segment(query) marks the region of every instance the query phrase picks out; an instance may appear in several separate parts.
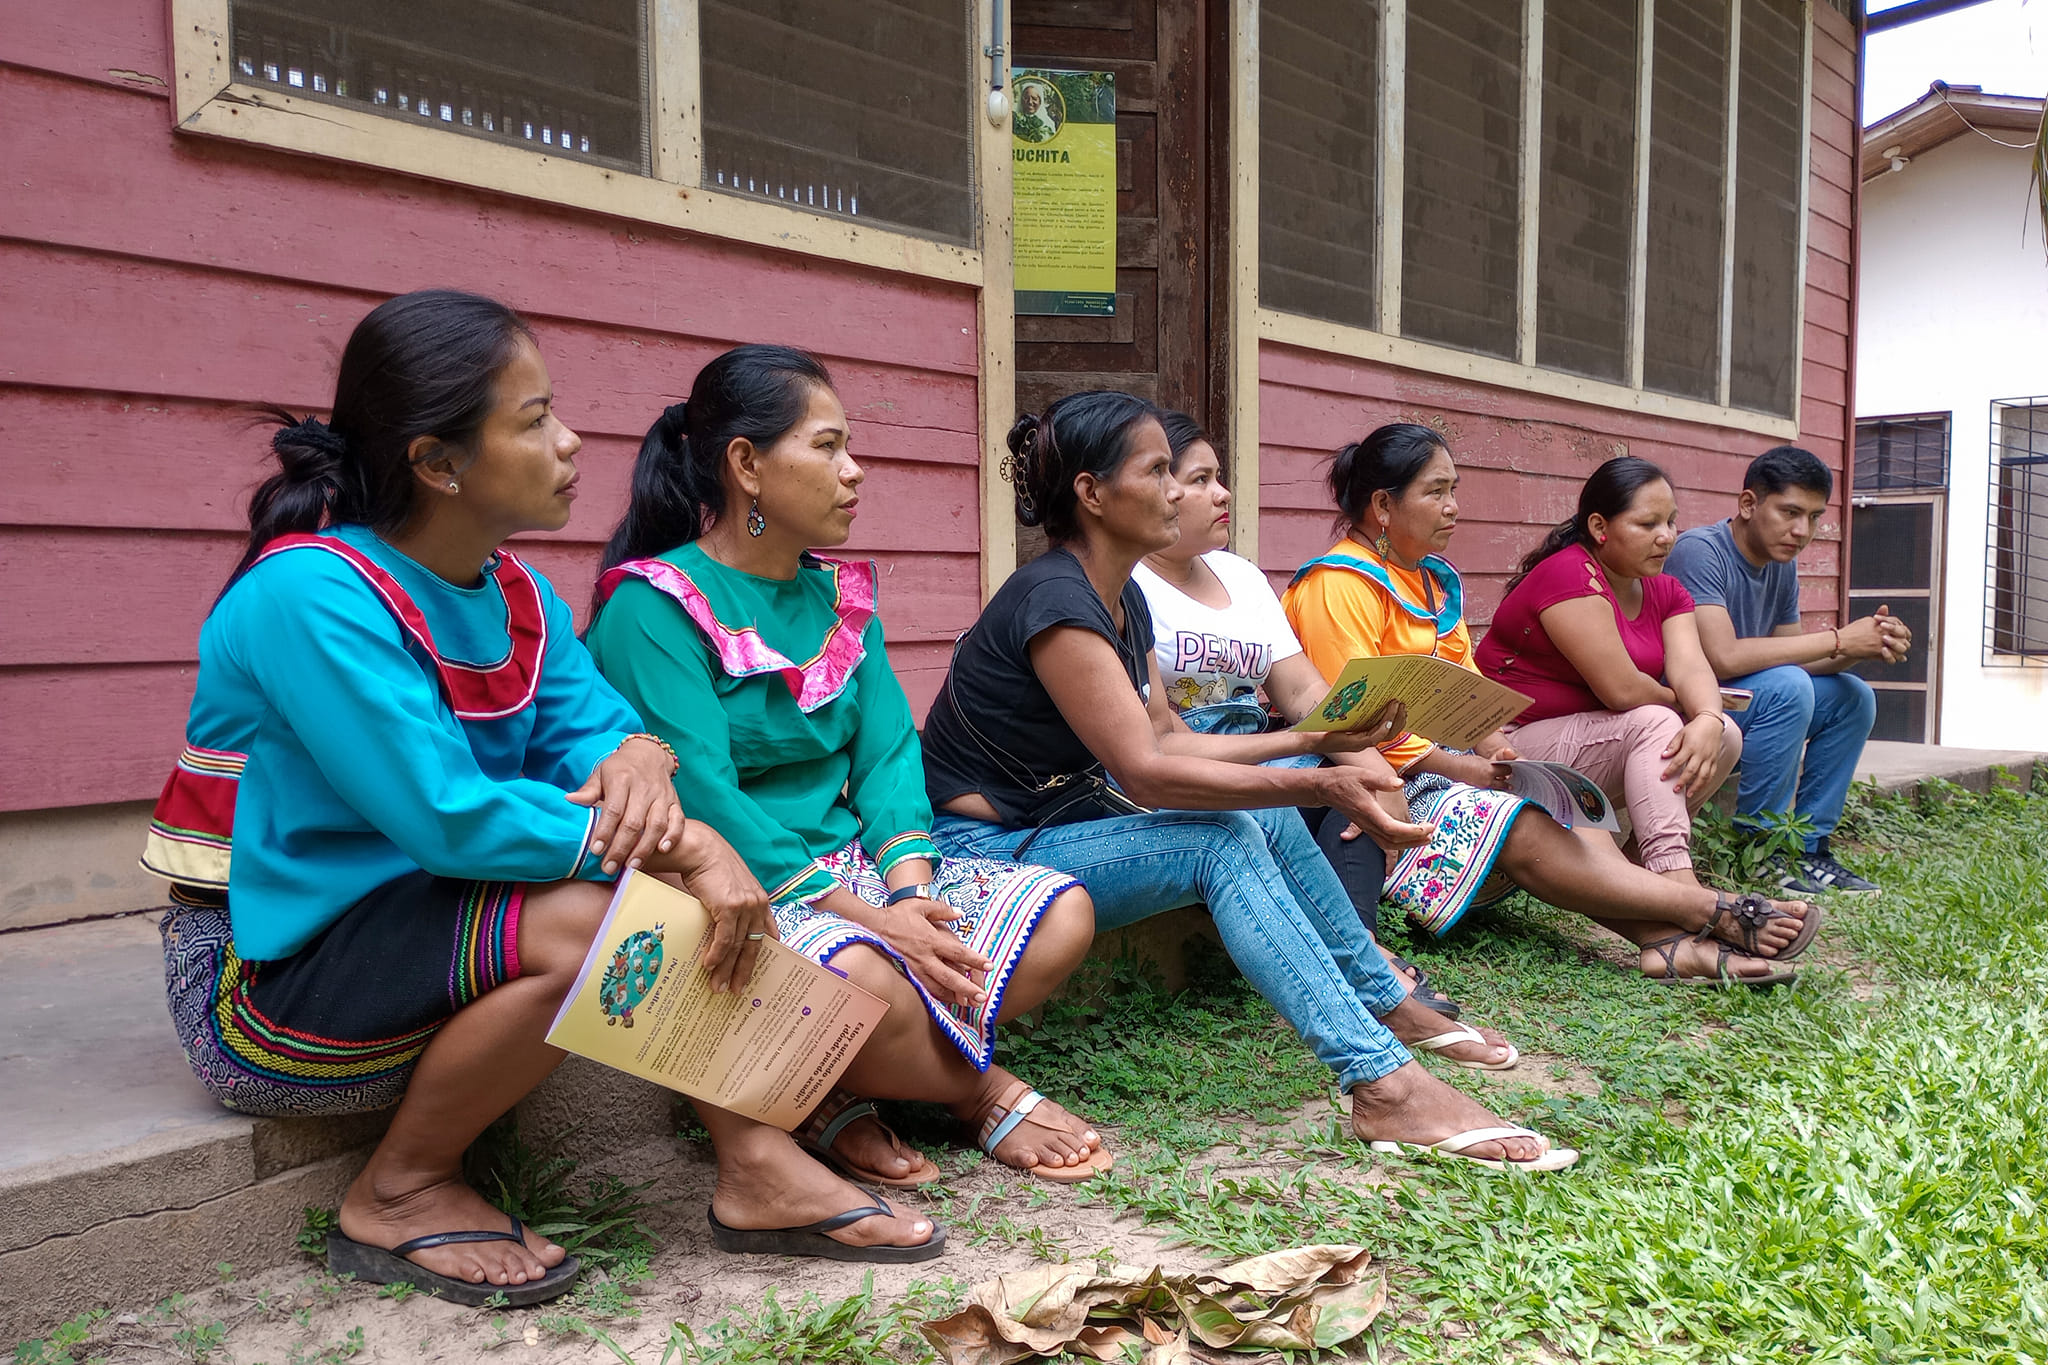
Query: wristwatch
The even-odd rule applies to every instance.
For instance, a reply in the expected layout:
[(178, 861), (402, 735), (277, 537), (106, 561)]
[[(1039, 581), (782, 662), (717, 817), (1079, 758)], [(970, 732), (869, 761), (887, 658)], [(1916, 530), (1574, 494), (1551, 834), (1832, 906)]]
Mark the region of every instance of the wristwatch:
[(908, 899), (938, 899), (938, 890), (934, 883), (925, 882), (912, 884), (891, 891), (886, 898), (885, 905), (892, 905)]

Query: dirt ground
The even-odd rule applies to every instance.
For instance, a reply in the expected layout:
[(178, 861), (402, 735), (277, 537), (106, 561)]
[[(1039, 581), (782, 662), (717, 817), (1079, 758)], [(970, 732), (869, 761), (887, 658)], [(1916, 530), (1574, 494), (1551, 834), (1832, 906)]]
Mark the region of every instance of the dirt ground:
[[(870, 1270), (879, 1302), (894, 1301), (918, 1280), (932, 1285), (950, 1279), (962, 1295), (978, 1282), (1063, 1257), (1084, 1265), (1103, 1254), (1127, 1264), (1181, 1271), (1215, 1263), (1204, 1253), (1167, 1245), (1162, 1230), (1115, 1216), (1085, 1189), (1045, 1183), (964, 1154), (949, 1159), (948, 1195), (937, 1200), (911, 1193), (900, 1202), (927, 1210), (950, 1228), (945, 1255), (917, 1266), (872, 1266), (790, 1258), (760, 1259), (726, 1255), (713, 1249), (705, 1219), (713, 1173), (708, 1150), (678, 1142), (652, 1144), (603, 1167), (635, 1182), (651, 1179), (664, 1202), (648, 1220), (659, 1246), (648, 1279), (631, 1290), (637, 1317), (592, 1321), (637, 1365), (658, 1365), (677, 1320), (699, 1332), (729, 1315), (757, 1313), (771, 1287), (785, 1308), (794, 1308), (807, 1293), (828, 1304), (857, 1293)], [(112, 1317), (98, 1325), (77, 1358), (121, 1362), (204, 1360), (240, 1365), (337, 1365), (344, 1361), (444, 1365), (619, 1361), (608, 1346), (549, 1319), (558, 1309), (472, 1310), (417, 1294), (401, 1299), (382, 1297), (375, 1288), (339, 1282), (310, 1260), (259, 1275), (233, 1279), (158, 1306)], [(1258, 1157), (1221, 1147), (1192, 1162), (1220, 1176), (1289, 1175), (1300, 1163), (1286, 1154), (1291, 1138), (1332, 1133), (1335, 1107), (1316, 1101), (1248, 1142)], [(1532, 1054), (1495, 1082), (1582, 1094), (1598, 1089), (1590, 1074), (1560, 1058)], [(1116, 1130), (1103, 1126), (1114, 1150)]]

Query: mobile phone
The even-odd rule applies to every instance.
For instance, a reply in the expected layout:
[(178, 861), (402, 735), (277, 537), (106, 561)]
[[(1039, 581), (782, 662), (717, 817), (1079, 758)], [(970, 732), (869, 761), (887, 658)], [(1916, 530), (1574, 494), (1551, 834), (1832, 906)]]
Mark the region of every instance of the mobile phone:
[(1720, 692), (1725, 712), (1737, 712), (1746, 711), (1752, 704), (1754, 693), (1749, 689), (1730, 687), (1720, 687)]

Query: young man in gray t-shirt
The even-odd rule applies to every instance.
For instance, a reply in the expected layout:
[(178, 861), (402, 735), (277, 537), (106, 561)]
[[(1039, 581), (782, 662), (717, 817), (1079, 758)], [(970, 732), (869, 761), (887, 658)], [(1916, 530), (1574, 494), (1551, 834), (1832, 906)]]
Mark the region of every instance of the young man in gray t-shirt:
[(1733, 518), (1681, 534), (1664, 568), (1693, 595), (1700, 644), (1723, 684), (1753, 692), (1750, 708), (1732, 715), (1745, 733), (1735, 815), (1737, 824), (1761, 830), (1773, 817), (1795, 812), (1813, 824), (1804, 856), (1785, 870), (1782, 885), (1793, 893), (1875, 892), (1880, 888), (1835, 861), (1829, 844), (1875, 716), (1875, 699), (1869, 684), (1845, 670), (1866, 659), (1898, 660), (1911, 648), (1911, 631), (1885, 610), (1845, 625), (1806, 633), (1801, 626), (1796, 556), (1812, 540), (1832, 491), (1832, 473), (1809, 451), (1781, 445), (1754, 459), (1746, 473)]

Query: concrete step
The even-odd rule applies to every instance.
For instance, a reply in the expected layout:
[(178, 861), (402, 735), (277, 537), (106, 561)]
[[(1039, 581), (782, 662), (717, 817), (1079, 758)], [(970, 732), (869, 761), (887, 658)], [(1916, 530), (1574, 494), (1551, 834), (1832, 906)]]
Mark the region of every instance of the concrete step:
[(1886, 793), (1915, 789), (1928, 779), (1941, 779), (1978, 793), (1990, 790), (1994, 782), (2014, 783), (2021, 791), (2030, 789), (2036, 766), (2048, 762), (2048, 754), (2031, 751), (1991, 750), (1875, 740), (1866, 742), (1856, 773), (1857, 783), (1870, 782)]
[[(0, 1133), (0, 1345), (34, 1335), (89, 1308), (137, 1309), (212, 1281), (220, 1261), (249, 1273), (290, 1261), (306, 1205), (335, 1206), (388, 1120), (388, 1113), (300, 1119), (251, 1118), (222, 1109), (193, 1079), (166, 1009), (155, 912), (0, 934)], [(538, 1148), (594, 1159), (675, 1133), (674, 1094), (574, 1057), (519, 1107), (522, 1131)]]

